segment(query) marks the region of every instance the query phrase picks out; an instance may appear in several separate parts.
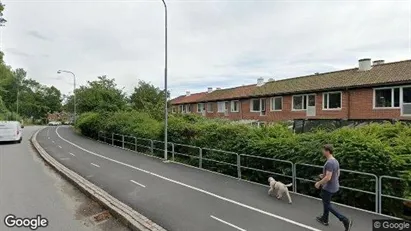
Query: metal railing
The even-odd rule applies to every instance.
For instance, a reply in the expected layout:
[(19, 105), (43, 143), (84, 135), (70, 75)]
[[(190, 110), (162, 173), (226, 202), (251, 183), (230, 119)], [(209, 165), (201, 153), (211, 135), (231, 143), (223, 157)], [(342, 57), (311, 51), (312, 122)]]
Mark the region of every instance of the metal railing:
[[(172, 150), (168, 149), (167, 152), (171, 153), (171, 161), (176, 162), (180, 162), (177, 160), (184, 160), (191, 165), (202, 169), (213, 170), (222, 168), (215, 168), (219, 165), (227, 166), (221, 169), (231, 168), (236, 170), (236, 178), (242, 179), (246, 178), (242, 172), (242, 170), (254, 171), (264, 174), (274, 175), (291, 179), (293, 186), (293, 192), (298, 192), (297, 181), (310, 182), (315, 183), (317, 180), (301, 177), (298, 173), (297, 167), (308, 167), (318, 169), (322, 169), (316, 173), (322, 172), (323, 166), (301, 163), (294, 163), (290, 161), (266, 157), (244, 154), (240, 154), (233, 152), (208, 148), (202, 148), (196, 146), (169, 142)], [(164, 157), (164, 142), (160, 141), (112, 133), (98, 132), (98, 140), (121, 148), (143, 153), (158, 157)], [(358, 175), (355, 179), (361, 177), (367, 177), (369, 181), (375, 181), (374, 185), (369, 185), (370, 190), (361, 189), (345, 186), (340, 186), (340, 188), (348, 190), (375, 196), (375, 212), (382, 214), (382, 198), (388, 198), (410, 202), (411, 199), (390, 195), (382, 194), (383, 179), (397, 180), (404, 181), (404, 179), (390, 176), (378, 176), (374, 174), (344, 169), (340, 169), (341, 172)], [(247, 179), (258, 183), (262, 183), (252, 179)], [(158, 151), (161, 153), (156, 155), (154, 151)], [(162, 148), (157, 148), (158, 143)], [(230, 175), (223, 172), (217, 171), (220, 173)], [(275, 168), (277, 172), (270, 170)], [(217, 153), (221, 155), (211, 155)]]

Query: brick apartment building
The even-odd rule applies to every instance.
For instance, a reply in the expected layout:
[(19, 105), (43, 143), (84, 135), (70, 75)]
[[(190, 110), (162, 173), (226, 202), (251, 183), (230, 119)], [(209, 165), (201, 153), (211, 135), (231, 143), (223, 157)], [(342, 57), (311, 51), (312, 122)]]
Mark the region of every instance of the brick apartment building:
[(187, 93), (172, 100), (172, 113), (198, 113), (209, 118), (219, 117), (237, 120), (275, 121), (301, 119), (392, 119), (411, 120), (411, 60), (386, 63), (382, 60), (378, 60), (371, 63), (371, 59), (360, 59), (357, 67), (339, 71), (321, 73), (275, 81), (270, 78), (266, 83), (263, 78), (258, 79), (256, 84), (226, 89), (216, 89), (208, 88), (208, 91), (193, 94)]

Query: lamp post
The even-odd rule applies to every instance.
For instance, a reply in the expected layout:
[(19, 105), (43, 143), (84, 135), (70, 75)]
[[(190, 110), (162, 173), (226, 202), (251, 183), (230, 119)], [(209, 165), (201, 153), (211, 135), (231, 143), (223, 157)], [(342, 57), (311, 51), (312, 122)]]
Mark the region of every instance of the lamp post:
[(164, 63), (165, 61), (164, 73), (165, 97), (165, 105), (164, 132), (164, 158), (166, 162), (169, 159), (167, 158), (168, 152), (168, 139), (167, 135), (168, 135), (167, 131), (168, 125), (168, 99), (167, 80), (167, 6), (165, 0), (162, 0), (164, 6), (165, 16), (165, 42), (165, 52)]
[(70, 71), (62, 70), (58, 70), (57, 73), (60, 74), (64, 72), (64, 73), (68, 73), (72, 74), (73, 78), (74, 86), (73, 92), (74, 100), (74, 121), (73, 121), (75, 125), (76, 119), (76, 96), (75, 92), (76, 86), (76, 77), (74, 73)]

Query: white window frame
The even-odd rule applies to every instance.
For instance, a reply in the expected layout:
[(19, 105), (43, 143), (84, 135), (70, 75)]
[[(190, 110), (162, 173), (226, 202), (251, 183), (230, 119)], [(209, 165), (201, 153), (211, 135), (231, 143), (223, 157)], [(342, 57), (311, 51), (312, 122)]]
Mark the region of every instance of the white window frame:
[[(291, 111), (306, 111), (307, 109), (309, 100), (308, 99), (309, 96), (312, 95), (315, 97), (315, 105), (316, 103), (315, 108), (317, 105), (316, 98), (316, 94), (314, 93), (310, 93), (312, 94), (304, 94), (292, 95), (291, 102)], [(306, 99), (305, 110), (304, 108), (302, 109), (294, 109), (294, 97), (300, 97), (298, 96), (306, 97)], [(302, 100), (304, 104), (304, 97)]]
[(185, 113), (185, 105), (179, 105), (180, 111), (180, 113)]
[[(270, 111), (282, 111), (283, 107), (283, 97), (281, 96), (278, 96), (270, 98)], [(281, 99), (281, 108), (280, 110), (276, 110), (274, 106), (275, 106), (274, 103), (275, 103), (275, 99), (276, 99), (279, 98)]]
[(203, 110), (204, 106), (204, 103), (198, 103), (197, 106), (197, 113), (201, 113), (205, 110)]
[[(255, 98), (254, 99), (250, 99), (250, 112), (260, 112), (261, 110), (261, 100), (258, 98), (259, 99)], [(256, 110), (258, 111), (253, 110), (254, 100), (258, 100), (260, 104), (259, 110)]]
[[(401, 109), (402, 103), (402, 95), (401, 97), (402, 91), (402, 87), (404, 86), (395, 86), (391, 87), (386, 87), (374, 88), (373, 91), (373, 109), (379, 110), (383, 109), (381, 110), (400, 109)], [(391, 96), (392, 98), (391, 103), (391, 107), (376, 107), (376, 101), (375, 99), (376, 95), (376, 91), (379, 90), (383, 90), (386, 89), (391, 89)], [(394, 107), (394, 89), (397, 88), (399, 89), (399, 105), (398, 107)]]
[[(400, 89), (400, 106), (401, 116), (406, 117), (410, 117), (411, 115), (409, 114), (404, 114), (403, 111), (404, 100), (403, 99), (403, 89), (406, 88), (410, 88), (411, 86), (411, 85), (403, 85), (405, 86), (401, 86)], [(407, 103), (405, 104), (409, 104), (411, 103)]]
[[(322, 94), (322, 110), (329, 111), (335, 111), (342, 110), (343, 92), (341, 91), (335, 91), (333, 92), (326, 92)], [(340, 95), (340, 108), (329, 108), (329, 98), (330, 100), (329, 94), (336, 94), (334, 93), (339, 93)], [(325, 95), (328, 95), (327, 100), (328, 98), (327, 107), (328, 108), (325, 108)]]
[[(211, 102), (207, 102), (206, 109), (207, 113), (213, 113), (214, 112), (213, 109), (213, 103)], [(211, 110), (209, 110), (209, 105), (211, 105)]]
[(190, 104), (186, 104), (185, 107), (185, 113), (191, 113), (191, 105)]
[(176, 106), (172, 106), (172, 113), (176, 113), (176, 108), (177, 110)]
[[(233, 100), (232, 102), (231, 100), (230, 107), (230, 112), (239, 112), (240, 110), (240, 101), (238, 100)], [(233, 110), (234, 106), (234, 103), (237, 103), (237, 110)]]
[[(224, 113), (225, 111), (225, 103), (227, 102), (223, 101), (218, 101), (217, 104), (217, 112), (220, 113)], [(223, 105), (222, 110), (221, 112), (220, 110), (220, 105)]]

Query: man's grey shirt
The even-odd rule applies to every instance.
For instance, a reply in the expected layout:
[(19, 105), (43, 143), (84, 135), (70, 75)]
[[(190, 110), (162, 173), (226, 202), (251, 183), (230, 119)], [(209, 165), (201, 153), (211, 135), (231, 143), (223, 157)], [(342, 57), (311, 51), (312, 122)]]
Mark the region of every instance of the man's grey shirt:
[(330, 158), (332, 159), (327, 160), (324, 166), (323, 173), (325, 178), (326, 172), (327, 171), (328, 171), (332, 172), (332, 176), (330, 180), (325, 184), (324, 184), (322, 188), (327, 191), (333, 193), (337, 192), (339, 189), (339, 162), (334, 158)]

